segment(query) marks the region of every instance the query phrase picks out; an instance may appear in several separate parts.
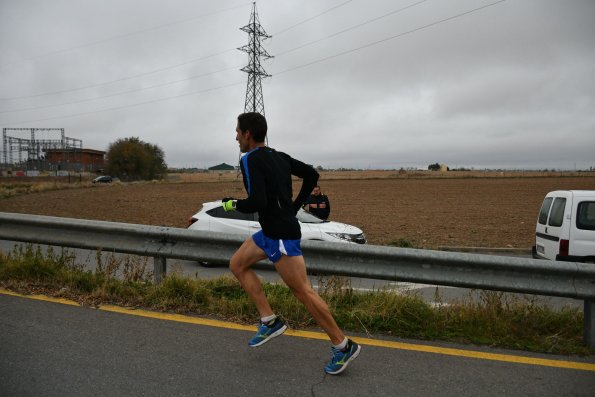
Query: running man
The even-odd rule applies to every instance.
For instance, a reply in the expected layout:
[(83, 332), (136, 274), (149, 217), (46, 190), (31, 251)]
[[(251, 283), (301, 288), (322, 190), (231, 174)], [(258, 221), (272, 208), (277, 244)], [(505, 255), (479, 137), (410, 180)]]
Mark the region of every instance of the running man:
[[(227, 211), (237, 210), (244, 213), (258, 212), (262, 230), (247, 239), (235, 253), (230, 261), (230, 269), (256, 306), (261, 318), (257, 333), (248, 343), (250, 347), (257, 347), (282, 334), (288, 327), (273, 311), (263, 291), (261, 282), (250, 266), (267, 257), (275, 266), (277, 272), (296, 297), (302, 302), (320, 327), (326, 332), (332, 344), (332, 359), (324, 368), (326, 373), (335, 375), (344, 371), (349, 363), (359, 355), (361, 348), (358, 344), (345, 336), (336, 323), (327, 305), (313, 289), (307, 276), (305, 262), (300, 248), (301, 230), (295, 214), (303, 204), (317, 182), (319, 175), (312, 167), (287, 155), (265, 146), (267, 123), (265, 117), (258, 113), (243, 113), (238, 116), (236, 131), (241, 152), (246, 153), (242, 158), (240, 165), (248, 198), (242, 199), (223, 198), (222, 202), (223, 208)], [(292, 174), (302, 179), (302, 186), (296, 199), (292, 202)]]

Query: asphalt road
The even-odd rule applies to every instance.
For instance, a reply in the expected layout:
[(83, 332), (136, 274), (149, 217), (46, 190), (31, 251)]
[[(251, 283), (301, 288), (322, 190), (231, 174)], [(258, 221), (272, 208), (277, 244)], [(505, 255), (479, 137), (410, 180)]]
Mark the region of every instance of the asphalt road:
[[(595, 358), (581, 359), (549, 355), (534, 355), (510, 351), (483, 349), (477, 351), (539, 359), (575, 361), (591, 369), (574, 369), (482, 359), (369, 345), (364, 337), (362, 354), (345, 373), (339, 376), (324, 375), (322, 368), (330, 356), (328, 342), (296, 336), (282, 336), (259, 348), (248, 348), (247, 343), (253, 331), (223, 328), (156, 319), (12, 296), (0, 293), (0, 396), (242, 396), (246, 395), (321, 396), (536, 396), (592, 396), (595, 389)], [(469, 350), (470, 347), (432, 344), (429, 348), (443, 346)]]

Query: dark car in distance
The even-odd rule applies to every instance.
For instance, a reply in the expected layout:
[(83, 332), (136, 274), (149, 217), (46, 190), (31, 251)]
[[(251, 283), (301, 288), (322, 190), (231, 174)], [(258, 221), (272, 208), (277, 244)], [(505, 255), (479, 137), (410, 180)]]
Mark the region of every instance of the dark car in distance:
[(100, 176), (94, 179), (93, 179), (92, 183), (111, 183), (113, 180), (114, 179), (110, 176), (109, 176), (103, 175), (105, 176)]

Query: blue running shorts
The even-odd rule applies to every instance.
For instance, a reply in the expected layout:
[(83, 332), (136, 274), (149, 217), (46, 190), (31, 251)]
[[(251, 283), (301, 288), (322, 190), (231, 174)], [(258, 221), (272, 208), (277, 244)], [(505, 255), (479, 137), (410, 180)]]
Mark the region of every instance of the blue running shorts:
[(281, 259), (282, 255), (293, 256), (301, 256), (302, 254), (300, 243), (301, 239), (294, 240), (272, 239), (264, 235), (262, 230), (252, 235), (252, 238), (255, 244), (264, 251), (267, 256), (272, 263), (276, 263)]

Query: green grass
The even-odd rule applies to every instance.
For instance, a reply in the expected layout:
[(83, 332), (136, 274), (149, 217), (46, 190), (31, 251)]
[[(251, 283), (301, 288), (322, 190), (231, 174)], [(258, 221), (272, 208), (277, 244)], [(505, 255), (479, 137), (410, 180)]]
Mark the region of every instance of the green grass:
[[(458, 301), (443, 302), (437, 288), (435, 301), (449, 304), (432, 306), (414, 294), (403, 294), (384, 289), (371, 292), (356, 292), (350, 287), (348, 277), (319, 277), (319, 293), (328, 304), (339, 325), (348, 332), (387, 335), (425, 340), (439, 340), (517, 349), (529, 351), (587, 355), (595, 352), (582, 343), (583, 317), (582, 309), (574, 308), (551, 309), (539, 298), (487, 291), (477, 291)], [(211, 316), (243, 323), (254, 323), (259, 313), (233, 276), (224, 276), (214, 279), (203, 279), (183, 277), (172, 271), (159, 286), (152, 283), (152, 275), (145, 258), (130, 256), (117, 259), (112, 255), (103, 256), (99, 251), (95, 258), (96, 270), (92, 272), (75, 263), (73, 254), (66, 250), (44, 252), (30, 245), (19, 246), (9, 253), (0, 253), (0, 286), (24, 293), (34, 292), (64, 297), (92, 305), (111, 304), (190, 314)], [(317, 327), (306, 310), (285, 285), (265, 283), (263, 287), (272, 307), (294, 328)]]
[(407, 239), (399, 238), (400, 239), (390, 241), (387, 245), (389, 246), (405, 248), (414, 248), (413, 244), (408, 240)]

